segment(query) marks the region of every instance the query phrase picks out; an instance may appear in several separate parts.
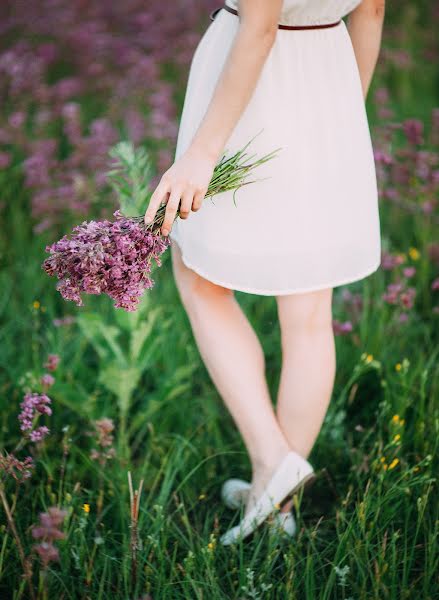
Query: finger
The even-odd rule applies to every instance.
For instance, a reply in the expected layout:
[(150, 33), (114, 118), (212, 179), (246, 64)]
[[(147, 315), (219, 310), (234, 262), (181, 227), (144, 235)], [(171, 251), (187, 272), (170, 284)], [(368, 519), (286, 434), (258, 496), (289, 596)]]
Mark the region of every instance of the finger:
[(171, 191), (166, 207), (164, 219), (161, 229), (162, 235), (168, 235), (174, 221), (177, 209), (179, 205), (181, 196), (182, 190), (181, 188), (174, 187)]
[(151, 223), (155, 216), (156, 212), (159, 207), (161, 202), (166, 199), (169, 188), (169, 184), (162, 179), (159, 184), (156, 188), (151, 197), (146, 211), (144, 216), (144, 220), (145, 224)]
[(180, 204), (179, 215), (180, 218), (185, 219), (189, 216), (194, 197), (194, 193), (192, 189), (188, 188), (183, 194), (181, 198)]
[(200, 209), (204, 198), (205, 197), (205, 193), (202, 189), (202, 191), (196, 192), (193, 199), (192, 207), (192, 211), (196, 211)]

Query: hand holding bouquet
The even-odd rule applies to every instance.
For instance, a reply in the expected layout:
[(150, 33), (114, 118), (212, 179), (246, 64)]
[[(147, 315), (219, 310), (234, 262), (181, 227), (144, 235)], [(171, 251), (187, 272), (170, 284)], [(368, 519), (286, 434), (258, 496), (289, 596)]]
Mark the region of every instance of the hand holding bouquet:
[[(114, 214), (116, 220), (90, 221), (74, 227), (70, 238), (66, 236), (45, 249), (51, 254), (43, 263), (42, 267), (49, 275), (58, 277), (57, 288), (64, 299), (73, 301), (79, 306), (83, 305), (81, 293), (96, 294), (106, 294), (114, 300), (114, 306), (129, 311), (135, 311), (145, 290), (155, 285), (150, 275), (153, 260), (161, 267), (160, 256), (170, 244), (170, 239), (162, 236), (160, 231), (166, 218), (168, 223), (170, 211), (166, 214), (166, 204), (157, 207), (160, 189), (155, 196), (155, 204), (151, 206), (152, 221), (147, 224), (142, 212), (151, 194), (148, 190), (150, 168), (149, 157), (143, 148), (134, 149), (130, 142), (121, 142), (110, 150), (110, 155), (116, 159), (116, 164), (107, 174), (118, 195), (120, 207)], [(235, 189), (233, 197), (234, 203), (236, 190), (253, 181), (246, 181), (246, 177), (254, 168), (273, 157), (277, 150), (253, 162), (245, 162), (247, 145), (228, 159), (224, 155), (215, 167), (205, 197)], [(179, 209), (175, 206), (175, 214), (179, 216)]]

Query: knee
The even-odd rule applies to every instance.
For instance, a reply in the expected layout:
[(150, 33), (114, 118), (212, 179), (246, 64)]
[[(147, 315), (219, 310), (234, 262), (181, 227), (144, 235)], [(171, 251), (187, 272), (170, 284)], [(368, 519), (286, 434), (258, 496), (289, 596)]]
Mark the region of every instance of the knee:
[(318, 293), (314, 293), (299, 295), (295, 297), (290, 296), (284, 299), (279, 298), (279, 315), (281, 330), (284, 337), (290, 333), (295, 334), (302, 333), (309, 334), (322, 332), (332, 327), (332, 308), (331, 304), (332, 294), (332, 290), (328, 289)]

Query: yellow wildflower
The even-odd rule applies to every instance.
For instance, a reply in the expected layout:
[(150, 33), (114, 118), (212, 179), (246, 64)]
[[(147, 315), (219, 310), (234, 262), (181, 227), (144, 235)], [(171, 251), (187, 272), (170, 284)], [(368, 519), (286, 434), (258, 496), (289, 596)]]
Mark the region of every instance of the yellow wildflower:
[(205, 498), (207, 496), (203, 493), (199, 495), (198, 499), (201, 500)]
[(388, 466), (387, 464), (383, 464), (383, 469), (386, 470), (387, 470)]
[(398, 414), (396, 414), (392, 417), (392, 421), (395, 423), (398, 423), (400, 420), (400, 418)]
[(380, 462), (383, 462), (381, 463), (385, 462), (385, 457), (381, 457), (380, 460)]
[(420, 252), (414, 247), (410, 247), (408, 252), (411, 259), (414, 260), (418, 260), (420, 256)]
[(84, 512), (89, 513), (90, 511), (90, 505), (86, 503), (85, 504), (84, 502), (83, 507)]
[(40, 302), (37, 300), (36, 299), (33, 303), (33, 308), (38, 309), (40, 308)]
[(209, 542), (207, 546), (209, 550), (213, 550), (215, 546), (215, 543), (213, 542)]
[(394, 468), (399, 462), (399, 459), (398, 458), (394, 458), (392, 462), (390, 464), (388, 468), (389, 468), (389, 470)]
[(402, 364), (401, 363), (397, 363), (395, 366), (395, 370), (400, 371), (402, 367)]
[(396, 434), (393, 439), (394, 442), (396, 442), (400, 440), (401, 436), (400, 434)]
[(373, 360), (373, 356), (372, 354), (368, 354), (366, 357), (366, 359), (365, 359), (367, 363), (371, 362)]
[(403, 425), (405, 423), (405, 419), (401, 419), (400, 421), (400, 425)]

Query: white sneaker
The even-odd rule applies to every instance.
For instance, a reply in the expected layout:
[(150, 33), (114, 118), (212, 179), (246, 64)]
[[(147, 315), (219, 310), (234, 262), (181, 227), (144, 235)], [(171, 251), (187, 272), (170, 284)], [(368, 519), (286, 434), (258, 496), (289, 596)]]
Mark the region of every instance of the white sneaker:
[[(244, 480), (236, 478), (232, 478), (225, 481), (221, 489), (221, 497), (225, 505), (229, 508), (234, 509), (238, 509), (246, 503), (251, 484)], [(283, 533), (291, 537), (295, 535), (297, 527), (295, 519), (291, 510), (287, 512), (275, 512), (271, 523), (275, 532)]]
[(220, 543), (224, 545), (228, 545), (243, 539), (252, 533), (278, 506), (282, 502), (288, 497), (294, 495), (306, 482), (315, 477), (313, 468), (307, 460), (294, 451), (289, 451), (279, 464), (267, 485), (264, 491), (251, 510), (241, 521), (238, 525), (230, 529), (220, 537)]
[(246, 503), (251, 485), (250, 483), (242, 479), (234, 478), (230, 478), (223, 483), (221, 490), (221, 497), (224, 504), (229, 508), (234, 509), (238, 509)]

